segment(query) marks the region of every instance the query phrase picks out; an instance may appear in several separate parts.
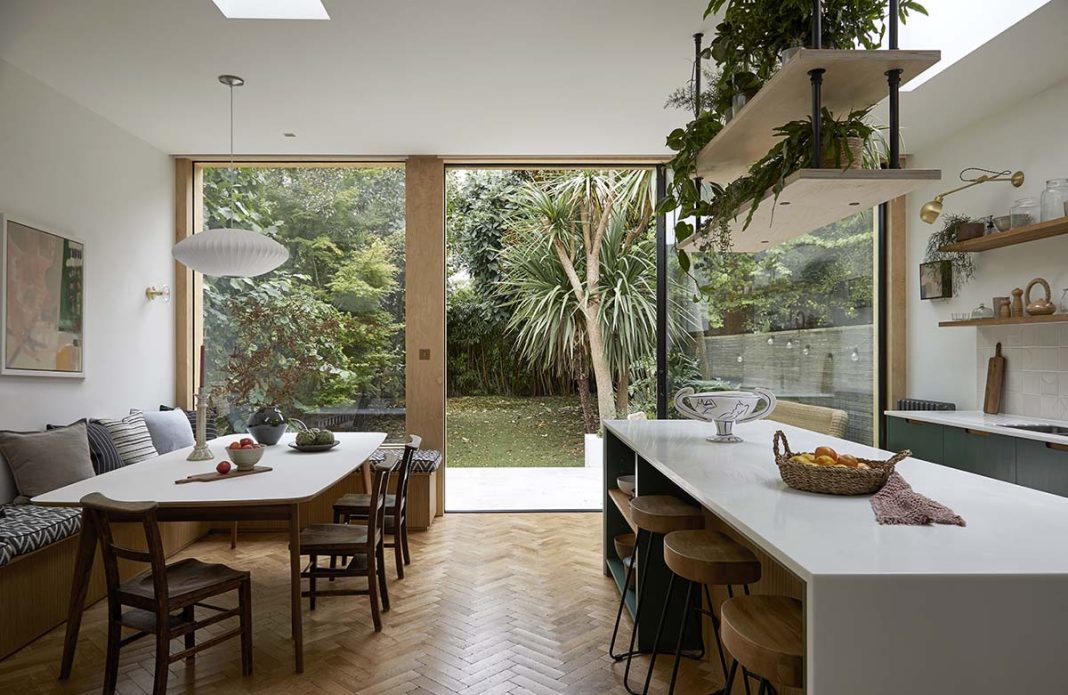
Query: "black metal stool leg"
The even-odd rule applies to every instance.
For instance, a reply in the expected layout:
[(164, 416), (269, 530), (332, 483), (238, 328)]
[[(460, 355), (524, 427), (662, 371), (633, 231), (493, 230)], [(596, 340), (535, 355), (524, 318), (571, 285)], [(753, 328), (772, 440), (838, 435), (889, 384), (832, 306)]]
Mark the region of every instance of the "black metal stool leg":
[(737, 660), (732, 658), (732, 662), (728, 674), (727, 672), (726, 680), (723, 692), (727, 695), (731, 694), (738, 665)]
[[(628, 679), (634, 653), (638, 626), (643, 605), (643, 593), (640, 589), (637, 593), (634, 618), (631, 637), (626, 656), (626, 666), (624, 674), (624, 687), (633, 695), (639, 694), (631, 690), (628, 684)], [(646, 547), (635, 559), (642, 564), (641, 577), (639, 583), (639, 588), (646, 585), (646, 579), (650, 562), (649, 561), (653, 533), (646, 531)], [(656, 649), (655, 643), (652, 649)], [(636, 542), (636, 552), (638, 547)]]
[[(609, 655), (617, 662), (622, 660), (628, 657), (628, 652), (623, 652), (618, 654), (614, 653), (614, 648), (622, 615), (625, 607), (627, 592), (633, 576), (635, 563), (634, 555), (632, 552), (631, 562), (627, 570), (623, 587), (621, 591), (621, 596), (609, 649)], [(635, 552), (639, 546), (643, 531), (639, 529), (636, 535), (635, 542)]]
[[(648, 692), (653, 672), (665, 621), (673, 592), (676, 575), (672, 572), (669, 578), (669, 582), (665, 598), (654, 641), (654, 646), (642, 693), (644, 695)], [(680, 635), (684, 630), (685, 621), (683, 622), (683, 627), (680, 628)], [(625, 677), (625, 686), (629, 690)]]
[(713, 631), (723, 674), (726, 677), (728, 667), (726, 662), (725, 653), (722, 644), (719, 632), (720, 628), (720, 622), (715, 613), (710, 591), (707, 585), (703, 585), (706, 601), (709, 607), (709, 615), (713, 624)]
[(753, 677), (744, 665), (742, 668), (744, 688), (745, 688), (746, 695), (751, 695), (749, 679)]
[[(675, 656), (669, 688), (669, 695), (674, 693), (681, 658), (683, 639), (685, 632), (687, 614), (691, 608), (691, 598), (694, 583), (692, 581), (688, 583), (684, 604), (683, 612), (680, 618), (680, 627), (676, 645)], [(650, 675), (652, 670), (650, 666)]]

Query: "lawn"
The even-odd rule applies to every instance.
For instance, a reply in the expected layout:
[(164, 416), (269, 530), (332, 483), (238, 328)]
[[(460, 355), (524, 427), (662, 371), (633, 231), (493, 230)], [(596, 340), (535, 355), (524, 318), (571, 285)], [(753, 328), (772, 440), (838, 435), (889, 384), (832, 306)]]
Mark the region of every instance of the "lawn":
[(580, 467), (584, 465), (584, 438), (582, 412), (577, 397), (542, 397), (522, 398), (498, 396), (448, 398), (447, 404), (447, 431), (448, 465), (452, 467)]

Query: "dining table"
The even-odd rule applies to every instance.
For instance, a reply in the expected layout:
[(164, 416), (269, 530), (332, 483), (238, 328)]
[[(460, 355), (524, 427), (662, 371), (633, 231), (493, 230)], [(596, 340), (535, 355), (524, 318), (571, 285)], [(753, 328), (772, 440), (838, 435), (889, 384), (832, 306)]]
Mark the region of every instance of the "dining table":
[[(228, 458), (226, 447), (248, 435), (223, 436), (209, 442), (215, 459), (194, 461), (187, 460), (193, 447), (180, 449), (71, 484), (32, 498), (34, 505), (80, 508), (82, 497), (95, 492), (121, 502), (156, 501), (159, 521), (184, 521), (231, 522), (261, 520), (286, 522), (289, 542), (291, 585), (291, 623), (296, 673), (303, 673), (303, 639), (301, 603), (300, 504), (315, 498), (346, 477), (361, 470), (366, 489), (370, 490), (370, 467), (366, 462), (384, 442), (387, 434), (379, 432), (336, 433), (337, 446), (326, 451), (302, 452), (292, 447), (295, 435), (287, 433), (277, 445), (266, 447), (258, 466), (271, 469), (266, 472), (181, 484), (188, 476), (214, 472), (219, 462)], [(61, 681), (70, 677), (99, 534), (84, 509), (81, 516), (81, 531), (72, 584), (60, 674)]]

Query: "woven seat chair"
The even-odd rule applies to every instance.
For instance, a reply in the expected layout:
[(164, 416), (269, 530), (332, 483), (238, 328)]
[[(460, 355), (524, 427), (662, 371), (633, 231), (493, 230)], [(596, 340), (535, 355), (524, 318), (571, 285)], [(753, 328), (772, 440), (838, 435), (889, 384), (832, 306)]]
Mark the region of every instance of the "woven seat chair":
[(845, 435), (848, 423), (848, 413), (842, 410), (819, 406), (796, 403), (779, 400), (775, 409), (767, 418), (770, 420), (831, 436), (841, 438)]

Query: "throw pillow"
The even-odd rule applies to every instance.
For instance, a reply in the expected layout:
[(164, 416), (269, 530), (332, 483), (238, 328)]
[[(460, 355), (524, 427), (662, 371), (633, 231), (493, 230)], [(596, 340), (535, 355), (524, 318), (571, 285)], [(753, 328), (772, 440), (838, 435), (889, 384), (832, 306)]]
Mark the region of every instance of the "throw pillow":
[[(146, 411), (142, 413), (144, 418), (154, 447), (159, 455), (168, 453), (175, 450), (194, 446), (193, 432), (186, 416), (183, 412), (175, 410), (173, 411)], [(133, 410), (130, 414), (141, 413), (141, 411)]]
[(137, 463), (158, 455), (147, 427), (143, 413), (138, 412), (121, 419), (99, 419), (100, 424), (106, 427), (125, 465)]
[[(216, 439), (218, 435), (216, 422), (218, 415), (214, 407), (209, 407), (207, 414), (205, 432), (205, 440), (211, 440)], [(196, 411), (161, 405), (158, 410), (163, 411), (181, 410), (187, 417), (195, 438), (196, 428)]]
[(20, 494), (29, 497), (40, 495), (93, 476), (94, 472), (90, 456), (86, 424), (82, 421), (66, 427), (40, 432), (0, 432), (0, 451), (11, 471)]
[[(78, 422), (86, 422), (90, 454), (93, 467), (97, 475), (121, 468), (124, 464), (107, 428), (95, 420), (83, 421)], [(60, 426), (48, 424), (46, 429), (50, 430), (62, 428)]]

